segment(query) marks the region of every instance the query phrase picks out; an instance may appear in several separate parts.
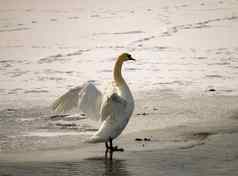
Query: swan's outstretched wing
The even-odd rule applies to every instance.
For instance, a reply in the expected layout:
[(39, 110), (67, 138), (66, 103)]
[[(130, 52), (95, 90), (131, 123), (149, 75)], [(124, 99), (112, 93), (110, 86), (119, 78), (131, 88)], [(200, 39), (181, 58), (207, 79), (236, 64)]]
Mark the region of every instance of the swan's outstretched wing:
[(91, 83), (87, 83), (82, 86), (76, 87), (70, 90), (60, 97), (54, 102), (52, 106), (53, 110), (57, 112), (62, 113), (72, 110), (73, 108), (77, 108), (77, 110), (84, 112), (87, 116), (88, 117), (94, 120), (100, 120), (100, 110), (102, 99), (102, 95), (100, 91), (92, 84)]
[(121, 114), (124, 113), (127, 105), (127, 101), (123, 98), (118, 95), (117, 93), (114, 93), (110, 95), (112, 96), (107, 97), (106, 101), (102, 104), (101, 111), (101, 121), (103, 121), (109, 117), (115, 117), (115, 115), (119, 115), (119, 118)]

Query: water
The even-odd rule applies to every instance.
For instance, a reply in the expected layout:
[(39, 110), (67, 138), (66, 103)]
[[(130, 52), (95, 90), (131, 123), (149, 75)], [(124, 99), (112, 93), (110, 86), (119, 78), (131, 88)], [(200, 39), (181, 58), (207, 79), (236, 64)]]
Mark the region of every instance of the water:
[[(0, 163), (0, 174), (3, 175), (13, 176), (18, 175), (34, 175), (38, 176), (43, 175), (49, 176), (56, 175), (64, 176), (69, 175), (73, 176), (76, 175), (88, 175), (92, 176), (97, 175), (116, 176), (127, 175), (125, 176), (136, 175), (141, 176), (145, 175), (154, 176), (152, 175), (166, 176), (170, 175), (185, 176), (197, 176), (205, 174), (206, 175), (223, 175), (234, 176), (237, 172), (237, 159), (236, 155), (237, 151), (237, 143), (231, 142), (237, 138), (237, 135), (230, 135), (230, 134), (223, 137), (217, 136), (207, 141), (205, 141), (208, 145), (201, 145), (194, 148), (187, 149), (172, 149), (149, 151), (143, 151), (126, 152), (115, 155), (117, 156), (112, 160), (108, 160), (101, 156), (89, 157), (81, 160), (65, 161), (31, 162), (8, 162)], [(225, 149), (229, 146), (229, 150)], [(215, 146), (212, 144), (218, 144)]]
[[(25, 163), (15, 166), (13, 165), (15, 164), (6, 164), (0, 173), (7, 173), (10, 175), (8, 176), (13, 175), (21, 173), (21, 174), (28, 175), (33, 175), (31, 174), (38, 175), (71, 175), (113, 175), (117, 176), (124, 175), (129, 175), (129, 171), (125, 168), (126, 166), (126, 161), (121, 160), (107, 161), (102, 158), (92, 158), (81, 162), (69, 162), (47, 163)], [(23, 169), (27, 167), (27, 170)]]

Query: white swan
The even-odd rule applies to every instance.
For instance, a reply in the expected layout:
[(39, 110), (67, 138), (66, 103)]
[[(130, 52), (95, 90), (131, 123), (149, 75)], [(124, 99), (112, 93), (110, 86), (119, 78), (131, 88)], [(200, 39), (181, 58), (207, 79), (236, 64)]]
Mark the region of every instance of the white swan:
[[(82, 86), (77, 87), (70, 90), (59, 98), (53, 103), (53, 109), (57, 112), (65, 112), (70, 110), (75, 107), (79, 110), (85, 113), (88, 117), (92, 119), (101, 121), (101, 125), (97, 132), (91, 137), (88, 141), (92, 143), (101, 142), (105, 142), (106, 148), (106, 153), (108, 150), (113, 151), (123, 150), (112, 146), (112, 140), (119, 136), (123, 130), (126, 126), (133, 112), (134, 108), (134, 100), (130, 90), (127, 84), (123, 78), (121, 73), (121, 69), (124, 62), (130, 60), (134, 60), (129, 53), (122, 53), (118, 58), (115, 64), (113, 72), (113, 76), (114, 80), (112, 82), (107, 88), (103, 95), (92, 83), (87, 83)], [(109, 141), (110, 147), (108, 144)]]

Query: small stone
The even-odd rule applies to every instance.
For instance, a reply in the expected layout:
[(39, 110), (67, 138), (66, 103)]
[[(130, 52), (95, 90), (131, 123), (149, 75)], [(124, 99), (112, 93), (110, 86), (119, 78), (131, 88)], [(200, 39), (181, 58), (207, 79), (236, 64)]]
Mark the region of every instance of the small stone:
[(217, 91), (213, 88), (209, 89), (208, 91), (212, 92)]
[(151, 139), (149, 138), (144, 138), (144, 141), (151, 141)]
[(63, 118), (69, 115), (63, 114), (61, 115), (56, 115), (50, 116), (50, 119), (54, 120), (53, 119)]
[(8, 108), (7, 111), (17, 111), (14, 109)]
[(142, 139), (140, 138), (135, 138), (135, 141), (142, 141)]

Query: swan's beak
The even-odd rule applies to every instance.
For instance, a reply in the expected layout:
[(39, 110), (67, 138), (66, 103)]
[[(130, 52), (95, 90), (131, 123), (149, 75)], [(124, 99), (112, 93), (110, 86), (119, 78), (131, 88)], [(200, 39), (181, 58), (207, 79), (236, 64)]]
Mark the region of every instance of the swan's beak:
[(136, 61), (136, 59), (135, 59), (130, 56), (129, 60)]
[(136, 59), (132, 58), (131, 58), (128, 60), (136, 61)]

